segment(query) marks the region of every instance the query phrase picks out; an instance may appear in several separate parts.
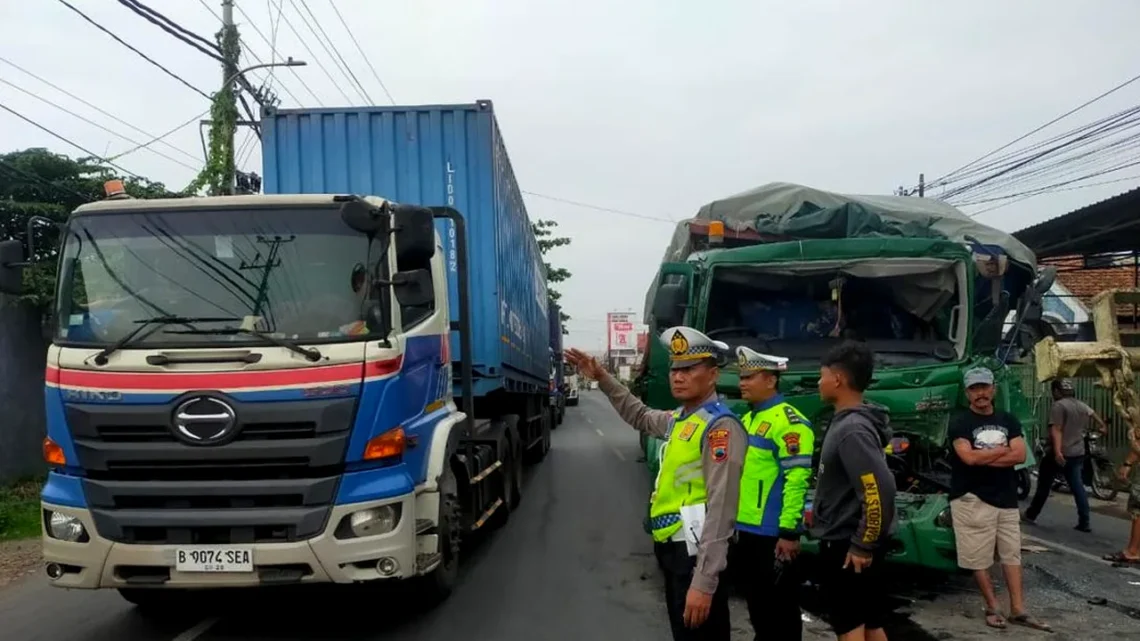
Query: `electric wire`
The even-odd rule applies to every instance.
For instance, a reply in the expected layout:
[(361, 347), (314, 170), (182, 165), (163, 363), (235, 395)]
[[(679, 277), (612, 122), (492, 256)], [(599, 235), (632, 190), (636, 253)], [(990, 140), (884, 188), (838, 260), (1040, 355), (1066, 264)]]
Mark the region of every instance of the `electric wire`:
[(975, 164), (1035, 134), (1077, 112), (1124, 88), (1140, 79), (1140, 74), (1129, 79), (1098, 95), (1023, 135), (948, 173), (934, 180), (930, 184), (936, 187), (941, 185), (942, 181)]
[(661, 222), (674, 223), (677, 221), (671, 219), (643, 214), (601, 206), (530, 191), (520, 190), (522, 194), (579, 207), (638, 219)]
[[(145, 136), (152, 138), (151, 142), (143, 145), (144, 146), (158, 142), (171, 149), (197, 162), (202, 161), (199, 157), (163, 140), (164, 137), (187, 125), (180, 125), (179, 127), (157, 137), (139, 128), (133, 124), (59, 86), (19, 65), (1, 56), (0, 61), (71, 98), (127, 127)], [(133, 149), (116, 155), (121, 156), (135, 150)]]
[[(319, 98), (297, 72), (294, 68), (288, 67), (289, 70), (320, 106), (323, 106)], [(238, 3), (233, 6), (249, 21), (250, 25), (268, 46), (270, 42), (252, 21)], [(251, 49), (243, 46), (242, 53), (252, 58), (257, 64), (265, 64), (263, 60)], [(198, 0), (200, 4), (220, 22), (222, 17), (204, 0)], [(279, 82), (278, 85), (283, 91), (299, 105), (302, 104), (301, 100), (284, 85)]]
[[(302, 16), (303, 20), (325, 50), (332, 58), (335, 54), (334, 63), (338, 62), (338, 68), (342, 71), (368, 104), (374, 104), (368, 93), (338, 49), (326, 32), (318, 19), (309, 6), (307, 0), (299, 0), (300, 4), (305, 10), (311, 19), (311, 23)], [(313, 29), (314, 25), (323, 37), (323, 42)], [(296, 9), (295, 0), (289, 0), (293, 4)], [(327, 40), (328, 46), (324, 46)]]
[(282, 20), (308, 53), (316, 65), (326, 76), (334, 86), (341, 94), (349, 105), (352, 105), (352, 100), (344, 90), (339, 82), (333, 76), (319, 59), (307, 42), (301, 35), (286, 16), (282, 15)]
[(92, 158), (117, 169), (130, 176), (149, 183), (154, 182), (115, 163), (110, 161), (69, 139), (0, 102), (0, 108), (69, 145), (87, 154)]
[[(143, 144), (121, 133), (111, 129), (101, 124), (34, 93), (7, 80), (0, 78), (0, 83), (13, 88), (31, 97), (57, 109), (83, 122), (135, 145), (139, 148), (143, 148)], [(189, 164), (155, 149), (147, 148), (149, 152), (194, 171), (198, 171), (200, 168)]]
[(208, 94), (193, 85), (183, 78), (149, 56), (128, 43), (111, 31), (93, 20), (80, 10), (66, 0), (57, 0), (86, 21), (100, 30), (148, 62), (179, 82), (207, 99), (211, 98)]
[(373, 65), (370, 59), (364, 51), (348, 24), (335, 4), (334, 0), (329, 0), (330, 5), (337, 16), (345, 31), (349, 36), (361, 56), (371, 71), (373, 76), (393, 106), (396, 102)]
[[(220, 48), (215, 44), (183, 28), (166, 18), (160, 19), (148, 12), (154, 11), (134, 0), (118, 0), (121, 4), (175, 38), (194, 48), (200, 52), (218, 61), (223, 61)], [(189, 38), (186, 34), (201, 42), (205, 42), (206, 46)]]

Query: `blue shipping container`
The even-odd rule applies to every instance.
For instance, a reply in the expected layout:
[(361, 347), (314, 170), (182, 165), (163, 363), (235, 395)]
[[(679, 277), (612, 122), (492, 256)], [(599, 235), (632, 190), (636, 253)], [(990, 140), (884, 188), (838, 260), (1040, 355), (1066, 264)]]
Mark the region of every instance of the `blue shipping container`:
[[(374, 195), (398, 202), (428, 206), (451, 206), (466, 219), (472, 317), (471, 337), (476, 396), (502, 388), (514, 391), (546, 390), (550, 373), (548, 300), (544, 264), (489, 100), (467, 105), (264, 110), (262, 119), (264, 188), (266, 194), (306, 193)], [(458, 320), (456, 238), (449, 222), (440, 220), (436, 225), (445, 246), (452, 321)], [(453, 332), (451, 353), (458, 357), (459, 337)]]

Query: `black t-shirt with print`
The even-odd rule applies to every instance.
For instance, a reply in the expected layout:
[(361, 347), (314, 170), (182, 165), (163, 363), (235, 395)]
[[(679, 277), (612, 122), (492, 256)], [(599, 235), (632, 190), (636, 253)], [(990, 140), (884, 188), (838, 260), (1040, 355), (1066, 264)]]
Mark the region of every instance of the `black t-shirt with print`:
[[(972, 493), (988, 504), (1000, 508), (1018, 508), (1016, 469), (1011, 467), (973, 466), (965, 464), (953, 450), (951, 457), (952, 470), (950, 499), (955, 499), (967, 493)], [(967, 440), (975, 450), (1008, 445), (1014, 438), (1023, 437), (1022, 427), (1017, 418), (1005, 412), (996, 411), (991, 415), (981, 415), (969, 410), (965, 410), (956, 413), (951, 419), (948, 431), (950, 444), (961, 438)]]

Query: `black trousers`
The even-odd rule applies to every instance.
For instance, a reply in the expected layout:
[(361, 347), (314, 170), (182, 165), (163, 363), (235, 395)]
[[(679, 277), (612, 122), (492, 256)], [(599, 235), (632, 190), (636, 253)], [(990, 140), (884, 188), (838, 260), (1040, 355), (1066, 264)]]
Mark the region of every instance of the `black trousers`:
[(775, 549), (779, 538), (738, 531), (738, 539), (734, 546), (729, 560), (735, 584), (746, 601), (755, 641), (800, 641), (802, 637), (802, 620), (799, 600), (800, 594), (800, 575), (797, 562), (776, 562)]
[(667, 609), (674, 641), (729, 641), (731, 636), (727, 586), (721, 584), (714, 595), (708, 619), (698, 629), (687, 628), (684, 624), (683, 617), (686, 598), (693, 575), (696, 559), (688, 555), (685, 543), (677, 542), (655, 543), (654, 549), (656, 557), (665, 577), (665, 593)]

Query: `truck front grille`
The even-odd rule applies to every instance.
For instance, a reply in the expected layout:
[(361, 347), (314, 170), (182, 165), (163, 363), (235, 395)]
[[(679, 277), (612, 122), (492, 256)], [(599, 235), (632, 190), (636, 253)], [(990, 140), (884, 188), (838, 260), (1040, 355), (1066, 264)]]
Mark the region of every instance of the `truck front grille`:
[(66, 407), (68, 425), (74, 437), (79, 466), (85, 471), (84, 488), (99, 535), (118, 542), (148, 544), (229, 544), (295, 541), (311, 538), (323, 531), (335, 498), (355, 412), (355, 399), (244, 403), (226, 398), (238, 417), (237, 435), (223, 445), (190, 445), (177, 438), (170, 426), (175, 409), (188, 395), (163, 405), (74, 404)]

